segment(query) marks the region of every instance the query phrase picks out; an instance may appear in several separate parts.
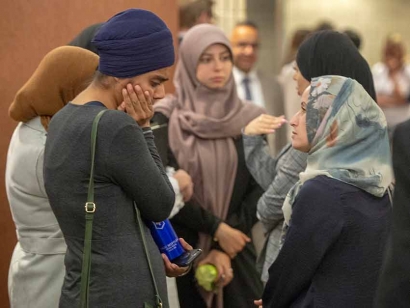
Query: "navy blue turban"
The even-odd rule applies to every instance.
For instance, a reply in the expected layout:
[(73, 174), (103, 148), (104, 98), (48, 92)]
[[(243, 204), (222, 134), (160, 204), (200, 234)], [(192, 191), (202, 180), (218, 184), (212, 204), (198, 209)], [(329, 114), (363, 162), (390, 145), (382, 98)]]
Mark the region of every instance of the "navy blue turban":
[(99, 30), (92, 41), (98, 51), (100, 57), (98, 70), (105, 75), (123, 78), (128, 78), (173, 65), (175, 56), (174, 51), (172, 35), (165, 23), (157, 16), (149, 11), (138, 9), (129, 9), (115, 15), (104, 24)]

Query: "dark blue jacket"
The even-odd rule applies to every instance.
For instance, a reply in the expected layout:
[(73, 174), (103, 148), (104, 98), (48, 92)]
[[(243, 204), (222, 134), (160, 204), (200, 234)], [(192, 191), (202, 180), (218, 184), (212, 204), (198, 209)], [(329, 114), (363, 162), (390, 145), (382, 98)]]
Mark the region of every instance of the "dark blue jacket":
[(376, 197), (356, 187), (325, 176), (319, 176), (304, 183), (294, 203), (292, 216), (284, 245), (277, 259), (269, 270), (269, 278), (263, 294), (263, 307), (277, 308), (286, 307), (313, 307), (334, 308), (371, 307), (374, 300), (378, 277), (388, 235), (391, 215), (391, 205), (387, 194), (381, 198)]

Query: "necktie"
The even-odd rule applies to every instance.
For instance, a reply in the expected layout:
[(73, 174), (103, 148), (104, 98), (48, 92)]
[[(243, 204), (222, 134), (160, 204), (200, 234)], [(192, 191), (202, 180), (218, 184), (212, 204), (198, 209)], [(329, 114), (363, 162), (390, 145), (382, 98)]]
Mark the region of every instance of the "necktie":
[(252, 96), (250, 88), (250, 79), (247, 77), (246, 76), (243, 80), (243, 83), (245, 91), (245, 99), (249, 101), (252, 101)]

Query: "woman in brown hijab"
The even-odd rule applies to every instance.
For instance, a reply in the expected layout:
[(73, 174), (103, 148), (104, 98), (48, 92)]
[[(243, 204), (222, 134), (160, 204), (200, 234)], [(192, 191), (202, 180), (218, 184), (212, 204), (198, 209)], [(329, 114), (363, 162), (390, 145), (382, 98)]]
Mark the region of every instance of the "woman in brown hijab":
[(179, 61), (174, 79), (176, 90), (175, 96), (168, 96), (153, 106), (156, 112), (153, 120), (159, 124), (168, 122), (168, 128), (170, 150), (168, 164), (186, 170), (192, 178), (194, 185), (194, 195), (188, 203), (173, 219), (173, 224), (179, 235), (204, 250), (203, 257), (199, 264), (209, 263), (215, 265), (218, 271), (217, 286), (217, 295), (195, 286), (193, 272), (177, 279), (178, 290), (181, 307), (252, 307), (254, 298), (262, 293), (262, 285), (255, 267), (256, 258), (254, 248), (248, 236), (253, 225), (256, 221), (256, 203), (262, 192), (246, 168), (242, 144), (241, 129), (250, 121), (264, 112), (262, 108), (239, 101), (232, 75), (232, 54), (229, 41), (220, 29), (212, 25), (197, 25), (187, 32), (181, 45)]
[(18, 241), (14, 250), (9, 271), (9, 292), (10, 306), (14, 308), (33, 307), (33, 308), (58, 307), (65, 270), (64, 261), (66, 246), (63, 236), (51, 208), (44, 189), (43, 172), (43, 156), (48, 124), (52, 116), (71, 100), (87, 86), (93, 75), (98, 64), (98, 56), (87, 50), (72, 46), (57, 48), (48, 53), (43, 59), (36, 70), (27, 82), (17, 93), (10, 107), (9, 112), (10, 117), (20, 122), (15, 130), (11, 140), (8, 152), (6, 171), (6, 184), (7, 194), (16, 229)]

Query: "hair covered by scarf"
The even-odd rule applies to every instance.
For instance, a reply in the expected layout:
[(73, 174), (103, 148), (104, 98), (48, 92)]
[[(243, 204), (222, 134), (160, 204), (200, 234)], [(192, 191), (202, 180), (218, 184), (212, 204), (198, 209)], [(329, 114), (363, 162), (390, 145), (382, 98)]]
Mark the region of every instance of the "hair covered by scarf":
[(88, 86), (97, 67), (98, 63), (98, 56), (87, 50), (78, 47), (68, 46), (63, 46), (50, 51), (42, 60), (33, 74), (21, 89), (17, 93), (9, 109), (9, 116), (17, 121), (26, 122), (38, 116), (42, 116), (41, 121), (46, 130), (51, 117)]
[(338, 76), (324, 76), (317, 78), (313, 78), (306, 110), (306, 126), (308, 138), (311, 147), (308, 157), (306, 170), (300, 174), (300, 179), (290, 191), (284, 203), (283, 210), (286, 224), (291, 223), (292, 205), (302, 185), (308, 180), (320, 175), (324, 175), (357, 187), (377, 197), (382, 197), (392, 181), (391, 156), (385, 116), (382, 111), (358, 82), (349, 78)]
[(362, 85), (375, 102), (376, 100), (376, 94), (374, 86), (373, 78), (370, 67), (351, 40), (345, 35), (335, 31), (325, 30), (316, 32), (311, 35), (303, 42), (298, 51), (296, 61), (299, 69), (304, 78), (309, 81), (313, 78), (328, 75), (337, 75), (347, 77), (354, 79)]
[(174, 65), (174, 51), (172, 34), (164, 22), (156, 15), (150, 11), (139, 9), (129, 9), (115, 15), (102, 25), (96, 34), (92, 42), (98, 51), (100, 58), (98, 70), (105, 75), (123, 78), (132, 77), (163, 68)]
[[(200, 83), (196, 77), (197, 64), (202, 53), (210, 46), (214, 44), (221, 44), (227, 47), (232, 54), (229, 41), (223, 32), (217, 26), (201, 24), (190, 29), (185, 35), (180, 48), (180, 55), (174, 78), (176, 89), (176, 95), (167, 97), (154, 105), (154, 111), (164, 113), (169, 119), (169, 141), (171, 149), (177, 160), (180, 167), (190, 174), (194, 183), (194, 200), (206, 210), (223, 220), (226, 218), (230, 204), (237, 169), (238, 159), (233, 138), (240, 136), (242, 128), (250, 121), (265, 111), (252, 104), (244, 103), (238, 98), (232, 72), (226, 85), (220, 89), (210, 89)], [(211, 237), (205, 234), (200, 233), (199, 245), (207, 255), (211, 245)], [(211, 301), (213, 294), (210, 293), (204, 296), (207, 302)], [(221, 303), (222, 293), (222, 289), (218, 294), (218, 302)]]

